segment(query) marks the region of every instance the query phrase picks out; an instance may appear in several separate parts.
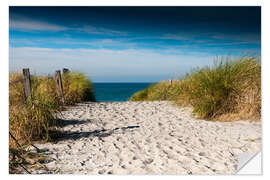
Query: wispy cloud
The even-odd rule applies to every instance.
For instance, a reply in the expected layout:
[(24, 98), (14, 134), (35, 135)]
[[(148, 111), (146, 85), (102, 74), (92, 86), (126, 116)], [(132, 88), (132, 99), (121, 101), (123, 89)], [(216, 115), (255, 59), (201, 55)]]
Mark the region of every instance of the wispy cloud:
[(216, 43), (206, 43), (203, 45), (208, 46), (226, 46), (237, 45), (246, 44), (250, 44), (250, 42), (218, 42)]
[(77, 48), (91, 48), (98, 49), (103, 48), (124, 49), (128, 49), (135, 48), (139, 46), (138, 44), (134, 42), (130, 42), (129, 40), (121, 38), (122, 39), (114, 39), (108, 38), (96, 39), (92, 38), (88, 39), (89, 38), (83, 39), (79, 39), (67, 37), (62, 37), (55, 38), (57, 37), (50, 38), (44, 37), (40, 37), (38, 38), (11, 38), (9, 42), (11, 47), (44, 47), (44, 46), (52, 48), (66, 48), (70, 47)]
[(184, 40), (192, 40), (193, 38), (193, 36), (187, 35), (184, 33), (180, 33), (176, 34), (165, 34), (159, 38), (164, 39), (170, 39), (183, 41)]
[(35, 19), (19, 15), (14, 15), (10, 16), (9, 26), (11, 30), (26, 31), (51, 31), (55, 32), (60, 31), (71, 31), (79, 33), (83, 33), (101, 35), (115, 36), (114, 35), (120, 36), (124, 36), (128, 35), (128, 32), (125, 32), (111, 29), (102, 27), (96, 27), (88, 25), (86, 26), (79, 27), (65, 26), (54, 24), (44, 21), (39, 20), (35, 20)]
[[(218, 47), (234, 45), (248, 45), (253, 44), (260, 45), (260, 39), (259, 35), (246, 33), (238, 34), (224, 34), (216, 32), (209, 32), (205, 33), (201, 32), (194, 33), (194, 32), (162, 33), (159, 36), (155, 34), (151, 35), (151, 34), (138, 35), (131, 32), (126, 32), (103, 27), (98, 27), (87, 25), (79, 27), (70, 25), (69, 27), (57, 24), (55, 24), (15, 14), (10, 17), (10, 29), (14, 30), (32, 32), (40, 31), (45, 32), (58, 32), (60, 31), (64, 33), (66, 37), (55, 39), (42, 39), (40, 36), (39, 39), (29, 38), (25, 40), (25, 44), (19, 39), (11, 39), (11, 44), (13, 45), (18, 44), (36, 46), (50, 44), (51, 43), (62, 45), (63, 48), (72, 44), (78, 46), (89, 46), (92, 48), (125, 48), (123, 49), (132, 48), (152, 48), (166, 49), (169, 46), (174, 46), (186, 49), (187, 48), (193, 48), (197, 46), (205, 46)], [(68, 38), (75, 33), (81, 33), (97, 35), (103, 35), (104, 37), (97, 40), (93, 38), (82, 40)], [(178, 41), (170, 45), (170, 40)], [(150, 44), (146, 41), (151, 39)]]
[(75, 31), (80, 32), (91, 34), (95, 34), (110, 35), (110, 36), (114, 35), (118, 35), (125, 36), (129, 34), (126, 32), (114, 30), (106, 28), (98, 27), (91, 26), (87, 25), (89, 26), (85, 26), (77, 28), (69, 28)]
[(245, 33), (237, 34), (229, 34), (213, 33), (213, 35), (209, 37), (215, 40), (225, 40), (235, 42), (235, 41), (239, 43), (249, 43), (260, 44), (260, 35), (258, 34)]
[(10, 47), (33, 47), (59, 49), (59, 48), (66, 49), (94, 49), (98, 50), (102, 49), (113, 50), (139, 50), (141, 51), (146, 50), (150, 50), (157, 53), (157, 54), (194, 56), (195, 55), (200, 55), (200, 57), (205, 57), (211, 55), (216, 55), (220, 56), (228, 54), (233, 54), (238, 55), (244, 52), (251, 51), (249, 52), (259, 53), (261, 47), (254, 46), (250, 46), (250, 43), (244, 42), (234, 42), (214, 41), (210, 42), (182, 43), (171, 44), (157, 40), (156, 42), (150, 41), (149, 43), (144, 41), (138, 41), (140, 42), (133, 41), (128, 38), (102, 38), (92, 39), (94, 38), (86, 39), (80, 39), (67, 37), (51, 38), (43, 37), (45, 38), (10, 38)]
[(68, 28), (63, 26), (58, 25), (49, 23), (48, 22), (31, 19), (23, 16), (18, 15), (14, 15), (10, 17), (9, 25), (10, 29), (22, 31), (59, 31), (63, 31), (68, 30)]

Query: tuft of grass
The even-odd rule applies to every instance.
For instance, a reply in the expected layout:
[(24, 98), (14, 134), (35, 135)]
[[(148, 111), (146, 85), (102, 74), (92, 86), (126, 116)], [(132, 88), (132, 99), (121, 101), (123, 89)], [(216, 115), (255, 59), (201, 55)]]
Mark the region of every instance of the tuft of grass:
[(149, 100), (148, 95), (152, 88), (152, 87), (156, 86), (153, 84), (151, 85), (147, 88), (137, 92), (131, 96), (130, 101), (144, 101)]
[(156, 101), (169, 100), (171, 101), (176, 99), (180, 89), (178, 86), (178, 81), (175, 81), (171, 84), (165, 81), (161, 81), (163, 82), (151, 84), (148, 88), (142, 90), (137, 92), (133, 95), (131, 96), (130, 100), (133, 101)]
[(136, 93), (129, 99), (133, 101), (148, 100), (148, 101), (155, 100), (168, 100), (173, 101), (180, 106), (192, 106), (194, 112), (198, 118), (203, 118), (212, 120), (227, 121), (246, 119), (260, 119), (261, 109), (261, 70), (260, 59), (256, 57), (247, 57), (243, 56), (236, 59), (231, 59), (228, 57), (224, 57), (217, 59), (213, 67), (208, 66), (203, 68), (194, 70), (183, 78), (171, 84), (167, 82), (161, 82)]
[(64, 95), (65, 103), (69, 105), (72, 105), (79, 102), (88, 101), (95, 101), (94, 93), (91, 81), (83, 74), (78, 72), (73, 72), (71, 73), (64, 73), (62, 77), (63, 81)]
[(37, 83), (36, 81), (37, 86), (34, 87), (34, 93), (35, 91), (37, 96), (38, 95), (41, 97), (45, 98), (47, 102), (50, 102), (50, 104), (59, 110), (61, 109), (60, 106), (62, 105), (61, 101), (61, 97), (58, 96), (56, 89), (56, 82), (53, 77), (46, 76), (42, 76), (37, 78), (36, 79)]
[(178, 81), (173, 81), (173, 83), (172, 84), (167, 82), (162, 82), (155, 85), (157, 86), (153, 87), (152, 86), (152, 90), (149, 94), (149, 97), (148, 97), (151, 101), (158, 100), (167, 100), (172, 101), (176, 99), (178, 94), (180, 93), (180, 90), (178, 85)]

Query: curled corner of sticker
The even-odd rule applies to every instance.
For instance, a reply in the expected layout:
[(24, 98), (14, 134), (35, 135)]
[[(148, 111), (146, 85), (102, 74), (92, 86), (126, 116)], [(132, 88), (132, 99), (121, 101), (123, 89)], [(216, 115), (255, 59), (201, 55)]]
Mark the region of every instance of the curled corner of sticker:
[(261, 152), (256, 152), (258, 153), (244, 153), (238, 154), (238, 162), (236, 174), (247, 175), (261, 175), (262, 173)]

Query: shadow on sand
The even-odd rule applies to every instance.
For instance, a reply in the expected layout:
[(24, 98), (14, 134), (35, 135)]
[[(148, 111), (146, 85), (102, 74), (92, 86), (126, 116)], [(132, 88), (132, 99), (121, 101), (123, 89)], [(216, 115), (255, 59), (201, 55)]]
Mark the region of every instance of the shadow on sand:
[(126, 130), (137, 128), (141, 127), (139, 126), (128, 126), (124, 127), (111, 129), (105, 129), (97, 130), (86, 132), (72, 132), (57, 130), (52, 130), (51, 129), (50, 134), (52, 141), (57, 142), (65, 140), (74, 140), (82, 138), (95, 137), (100, 137), (98, 138), (107, 137), (113, 134), (124, 133), (126, 132)]
[(56, 122), (56, 127), (62, 127), (60, 128), (70, 125), (78, 125), (87, 123), (91, 123), (93, 121), (89, 120), (71, 120), (57, 119)]

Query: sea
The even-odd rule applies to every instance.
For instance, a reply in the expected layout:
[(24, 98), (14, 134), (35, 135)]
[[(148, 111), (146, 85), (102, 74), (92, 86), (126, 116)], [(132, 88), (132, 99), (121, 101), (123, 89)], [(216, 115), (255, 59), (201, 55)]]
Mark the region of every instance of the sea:
[(153, 83), (127, 83), (129, 82), (123, 83), (108, 83), (94, 82), (93, 84), (95, 97), (97, 102), (108, 102), (123, 101), (127, 101), (132, 95), (138, 91), (142, 90), (146, 88)]

